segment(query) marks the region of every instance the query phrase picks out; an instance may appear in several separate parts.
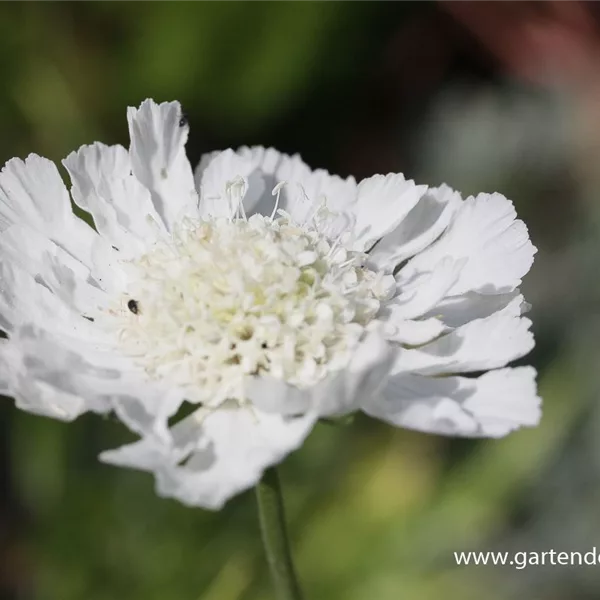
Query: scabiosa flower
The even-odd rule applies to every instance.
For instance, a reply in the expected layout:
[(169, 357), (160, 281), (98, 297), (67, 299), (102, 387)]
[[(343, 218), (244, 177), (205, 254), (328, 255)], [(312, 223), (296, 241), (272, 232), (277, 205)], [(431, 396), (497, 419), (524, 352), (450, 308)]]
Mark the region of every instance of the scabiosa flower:
[(533, 368), (505, 366), (530, 351), (534, 344), (518, 285), (531, 266), (535, 250), (510, 201), (498, 193), (466, 198), (445, 186), (429, 189), (397, 174), (377, 175), (359, 182), (311, 170), (297, 157), (258, 147), (217, 152), (203, 158), (194, 175), (184, 151), (189, 129), (177, 102), (157, 104), (149, 100), (128, 111), (131, 148), (95, 143), (69, 155), (63, 162), (72, 179), (71, 199), (94, 218), (95, 230), (73, 214), (69, 195), (54, 164), (35, 155), (9, 161), (0, 174), (1, 326), (7, 335), (0, 345), (1, 390), (25, 410), (69, 421), (85, 411), (112, 412), (139, 437), (138, 442), (101, 454), (105, 462), (153, 471), (159, 494), (193, 505), (216, 509), (236, 493), (255, 484), (264, 470), (301, 445), (317, 419), (361, 411), (395, 425), (441, 434), (495, 437), (538, 422), (540, 413)]

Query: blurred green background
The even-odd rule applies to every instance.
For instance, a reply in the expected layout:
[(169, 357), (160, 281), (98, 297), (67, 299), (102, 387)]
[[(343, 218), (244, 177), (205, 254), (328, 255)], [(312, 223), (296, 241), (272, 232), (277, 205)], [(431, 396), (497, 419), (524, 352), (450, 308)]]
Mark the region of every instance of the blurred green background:
[[(285, 462), (283, 473), (294, 549), (308, 600), (482, 599), (594, 600), (600, 597), (600, 567), (456, 567), (452, 552), (466, 550), (600, 550), (600, 405), (599, 401), (600, 301), (600, 32), (597, 3), (567, 2), (183, 2), (17, 2), (0, 4), (0, 160), (35, 152), (58, 161), (76, 147), (95, 140), (128, 145), (125, 108), (147, 98), (182, 101), (192, 127), (187, 151), (194, 164), (205, 151), (244, 144), (274, 145), (281, 150), (300, 153), (311, 166), (361, 177), (377, 172), (401, 171), (425, 184), (447, 183), (465, 192), (499, 191), (513, 199), (540, 252), (523, 289), (531, 303), (538, 346), (524, 362), (536, 364), (545, 403), (542, 425), (498, 441), (455, 440), (398, 430), (360, 417), (351, 427), (318, 426), (302, 449)], [(187, 508), (155, 496), (151, 476), (98, 464), (96, 454), (127, 439), (125, 430), (107, 420), (88, 415), (69, 425), (19, 413), (7, 399), (0, 406), (0, 598), (10, 600), (269, 600), (272, 596), (261, 548), (252, 492), (241, 495), (216, 514)]]

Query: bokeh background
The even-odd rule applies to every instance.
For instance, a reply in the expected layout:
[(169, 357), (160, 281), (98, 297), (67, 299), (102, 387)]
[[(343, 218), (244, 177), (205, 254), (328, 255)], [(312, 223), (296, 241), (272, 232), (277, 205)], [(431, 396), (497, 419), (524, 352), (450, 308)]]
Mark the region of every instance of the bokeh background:
[[(360, 417), (349, 427), (319, 425), (304, 446), (283, 467), (290, 526), (299, 569), (309, 600), (473, 599), (594, 600), (600, 597), (600, 567), (456, 567), (454, 550), (600, 550), (600, 4), (580, 2), (421, 2), (67, 2), (17, 2), (0, 4), (0, 161), (34, 152), (58, 161), (84, 142), (128, 143), (124, 108), (148, 98), (182, 101), (192, 127), (188, 151), (194, 164), (205, 151), (246, 144), (273, 145), (286, 152), (300, 152), (308, 164), (359, 177), (399, 170), (426, 184), (446, 183), (465, 192), (499, 191), (513, 199), (539, 250), (534, 268), (523, 287), (532, 308), (537, 347), (527, 361), (538, 367), (545, 405), (542, 425), (498, 441), (455, 440), (402, 431)], [(69, 425), (23, 414), (7, 398), (0, 403), (0, 598), (5, 600), (268, 600), (272, 597), (260, 543), (252, 492), (241, 495), (218, 514), (193, 510), (155, 496), (151, 476), (98, 464), (96, 454), (125, 440), (127, 433), (109, 420), (87, 415)]]

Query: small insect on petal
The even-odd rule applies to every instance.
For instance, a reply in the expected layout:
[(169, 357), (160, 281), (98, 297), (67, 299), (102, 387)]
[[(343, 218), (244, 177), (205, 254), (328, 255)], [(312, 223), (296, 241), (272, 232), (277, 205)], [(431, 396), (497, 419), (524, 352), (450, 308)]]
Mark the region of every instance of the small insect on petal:
[(139, 305), (137, 301), (132, 299), (128, 301), (127, 306), (130, 311), (134, 314), (139, 314)]

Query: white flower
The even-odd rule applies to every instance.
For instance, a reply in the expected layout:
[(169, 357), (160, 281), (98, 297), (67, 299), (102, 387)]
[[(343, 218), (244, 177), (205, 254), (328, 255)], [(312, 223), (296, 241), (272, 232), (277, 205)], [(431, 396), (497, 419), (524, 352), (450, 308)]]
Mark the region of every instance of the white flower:
[[(317, 419), (361, 410), (396, 425), (437, 433), (471, 436), (501, 436), (521, 426), (537, 424), (540, 411), (532, 367), (506, 368), (507, 363), (528, 353), (534, 344), (518, 286), (531, 265), (535, 250), (510, 201), (498, 194), (482, 194), (464, 200), (448, 187), (427, 190), (399, 174), (377, 175), (359, 183), (310, 169), (298, 158), (260, 147), (206, 155), (194, 175), (183, 149), (189, 131), (178, 104), (145, 101), (139, 109), (128, 109), (131, 149), (96, 143), (68, 156), (64, 163), (72, 179), (72, 201), (93, 215), (97, 232), (72, 213), (69, 195), (54, 164), (37, 156), (9, 161), (0, 174), (1, 326), (7, 334), (0, 347), (0, 389), (25, 410), (69, 421), (85, 411), (114, 412), (141, 440), (102, 455), (103, 461), (154, 471), (159, 493), (192, 504), (216, 509), (234, 494), (256, 483), (263, 471), (300, 445)], [(194, 407), (180, 417), (184, 400)]]

